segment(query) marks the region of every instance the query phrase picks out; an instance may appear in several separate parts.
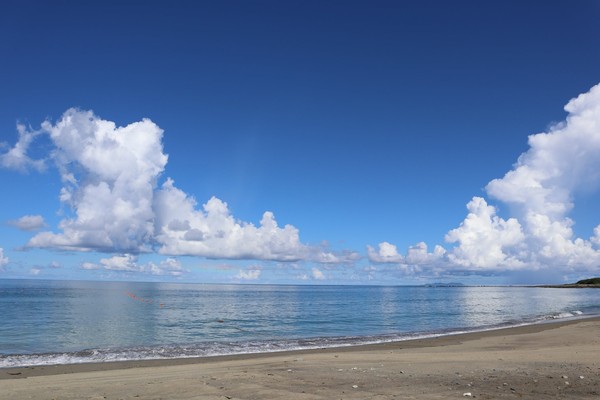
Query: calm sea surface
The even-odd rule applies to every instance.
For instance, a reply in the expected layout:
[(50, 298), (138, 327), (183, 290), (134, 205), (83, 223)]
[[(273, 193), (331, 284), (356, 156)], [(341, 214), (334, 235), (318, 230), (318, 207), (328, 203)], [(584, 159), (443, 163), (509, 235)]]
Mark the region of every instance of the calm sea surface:
[(102, 361), (203, 356), (337, 346), (365, 343), (373, 343), (531, 323), (557, 318), (600, 314), (600, 289), (559, 289), (504, 287), (408, 287), (219, 285), (152, 283), (15, 280), (0, 280), (0, 367)]

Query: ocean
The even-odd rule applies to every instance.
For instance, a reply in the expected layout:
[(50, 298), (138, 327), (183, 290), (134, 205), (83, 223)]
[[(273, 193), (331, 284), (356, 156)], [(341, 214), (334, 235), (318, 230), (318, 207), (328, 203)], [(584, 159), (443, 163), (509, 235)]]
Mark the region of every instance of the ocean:
[(102, 282), (25, 280), (0, 280), (0, 367), (207, 356), (318, 348), (396, 341), (536, 323), (561, 318), (573, 318), (600, 314), (600, 289), (563, 289), (520, 287), (316, 286), (180, 284), (176, 283)]

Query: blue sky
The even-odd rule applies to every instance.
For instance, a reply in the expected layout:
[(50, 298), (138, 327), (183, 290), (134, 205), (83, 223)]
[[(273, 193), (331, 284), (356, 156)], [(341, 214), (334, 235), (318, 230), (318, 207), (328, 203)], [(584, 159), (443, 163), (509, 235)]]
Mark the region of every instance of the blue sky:
[[(3, 185), (0, 213), (0, 277), (321, 284), (405, 284), (445, 281), (492, 284), (563, 282), (600, 273), (600, 144), (600, 89), (595, 86), (600, 82), (600, 2), (360, 1), (319, 1), (129, 2), (7, 1), (0, 8), (0, 181)], [(532, 145), (527, 136), (540, 134)]]

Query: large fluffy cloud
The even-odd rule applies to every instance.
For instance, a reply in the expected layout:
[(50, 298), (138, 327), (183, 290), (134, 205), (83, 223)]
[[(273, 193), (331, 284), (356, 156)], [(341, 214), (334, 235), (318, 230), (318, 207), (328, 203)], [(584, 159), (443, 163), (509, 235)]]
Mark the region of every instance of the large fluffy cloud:
[[(214, 197), (198, 209), (195, 199), (176, 187), (170, 178), (159, 188), (157, 182), (167, 163), (162, 144), (163, 131), (148, 118), (119, 128), (114, 122), (101, 119), (92, 112), (69, 108), (55, 125), (46, 120), (39, 131), (29, 131), (22, 126), (18, 126), (19, 138), (17, 144), (0, 158), (3, 166), (21, 170), (29, 168), (40, 169), (52, 162), (58, 168), (63, 184), (59, 197), (68, 215), (60, 221), (58, 232), (47, 231), (38, 233), (29, 240), (28, 247), (135, 254), (155, 250), (167, 255), (190, 255), (215, 258), (291, 261), (303, 259), (310, 254), (300, 241), (298, 230), (290, 225), (279, 227), (272, 212), (264, 212), (259, 226), (236, 220), (231, 214), (226, 203)], [(28, 150), (35, 138), (46, 134), (54, 147), (48, 157), (38, 160), (28, 157)], [(118, 256), (100, 263), (104, 269), (136, 269), (128, 256)], [(13, 223), (26, 230), (43, 227), (43, 218), (39, 216), (26, 216)]]
[(230, 212), (226, 203), (214, 197), (197, 210), (196, 200), (174, 186), (173, 180), (168, 179), (156, 194), (154, 204), (156, 215), (156, 239), (160, 246), (159, 251), (164, 254), (179, 255), (193, 255), (211, 258), (246, 259), (256, 259), (286, 261), (295, 261), (304, 258), (306, 254), (306, 247), (300, 242), (298, 229), (290, 225), (285, 225), (282, 229), (278, 225), (272, 212), (265, 212), (258, 226), (248, 223), (236, 221)]
[(527, 250), (521, 258), (527, 265), (564, 265), (574, 268), (591, 268), (600, 266), (600, 250), (596, 241), (597, 233), (589, 240), (575, 237), (572, 227), (574, 223), (568, 216), (574, 205), (575, 195), (583, 191), (587, 192), (597, 189), (600, 179), (600, 85), (596, 85), (589, 91), (570, 101), (564, 108), (569, 113), (566, 121), (551, 128), (549, 132), (529, 136), (530, 149), (520, 157), (513, 170), (509, 171), (503, 178), (491, 181), (486, 188), (488, 195), (510, 205), (518, 212), (518, 218), (522, 221)]
[(154, 231), (152, 201), (157, 179), (167, 163), (167, 157), (163, 152), (161, 139), (163, 132), (157, 125), (148, 119), (118, 128), (114, 122), (102, 120), (89, 111), (69, 109), (55, 125), (45, 121), (41, 130), (48, 134), (55, 147), (51, 156), (60, 173), (63, 184), (60, 195), (61, 200), (74, 214), (60, 222), (61, 233), (43, 232), (33, 237), (28, 243), (28, 247), (47, 247), (74, 250), (90, 250), (132, 252), (147, 251), (152, 240)]
[(495, 269), (499, 267), (516, 268), (524, 264), (517, 259), (517, 255), (513, 254), (524, 238), (521, 226), (515, 218), (504, 220), (496, 215), (496, 209), (489, 205), (482, 197), (474, 197), (467, 207), (469, 214), (458, 228), (451, 230), (446, 236), (446, 241), (452, 243), (459, 243), (448, 256), (450, 261), (463, 267), (470, 268)]
[[(569, 114), (564, 122), (553, 126), (548, 132), (529, 136), (529, 150), (520, 156), (514, 167), (501, 178), (492, 180), (486, 187), (487, 194), (492, 198), (509, 205), (514, 214), (506, 220), (497, 215), (497, 209), (489, 204), (484, 198), (474, 197), (467, 205), (469, 213), (459, 227), (450, 231), (445, 238), (447, 242), (457, 244), (444, 255), (437, 253), (446, 260), (446, 268), (477, 271), (533, 269), (558, 267), (573, 271), (582, 270), (595, 270), (600, 268), (600, 224), (590, 238), (576, 238), (572, 228), (574, 223), (569, 217), (577, 194), (597, 189), (600, 182), (600, 84), (570, 101), (564, 108)], [(395, 246), (386, 242), (379, 244), (379, 250), (368, 247), (369, 258), (373, 262), (385, 262), (424, 265), (422, 261), (416, 259), (412, 262), (398, 253)]]

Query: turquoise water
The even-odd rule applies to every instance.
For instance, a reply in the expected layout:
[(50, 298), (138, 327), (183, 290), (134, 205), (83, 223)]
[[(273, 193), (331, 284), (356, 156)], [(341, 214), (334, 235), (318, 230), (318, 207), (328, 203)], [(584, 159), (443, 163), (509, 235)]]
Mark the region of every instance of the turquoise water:
[(600, 308), (600, 289), (560, 289), (513, 287), (417, 287), (219, 285), (158, 283), (53, 281), (27, 280), (0, 280), (0, 367), (80, 362), (204, 356), (373, 343), (531, 323), (550, 319), (599, 314)]

